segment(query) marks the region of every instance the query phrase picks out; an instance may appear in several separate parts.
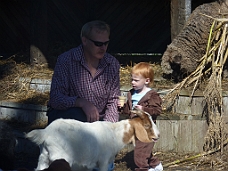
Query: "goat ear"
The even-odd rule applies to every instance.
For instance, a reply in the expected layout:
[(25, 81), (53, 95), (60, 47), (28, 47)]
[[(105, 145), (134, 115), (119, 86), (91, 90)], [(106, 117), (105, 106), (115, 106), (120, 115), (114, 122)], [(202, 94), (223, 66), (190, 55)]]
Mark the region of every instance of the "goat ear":
[(147, 132), (143, 126), (139, 123), (136, 122), (134, 126), (135, 128), (135, 134), (138, 139), (142, 142), (148, 143), (153, 141), (149, 140)]

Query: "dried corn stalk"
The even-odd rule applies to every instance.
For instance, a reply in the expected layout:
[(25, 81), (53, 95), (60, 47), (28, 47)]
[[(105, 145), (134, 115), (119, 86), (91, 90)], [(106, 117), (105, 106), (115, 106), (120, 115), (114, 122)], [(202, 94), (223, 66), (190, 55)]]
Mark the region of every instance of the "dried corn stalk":
[(227, 133), (225, 133), (224, 128), (223, 118), (223, 114), (222, 83), (222, 77), (223, 67), (226, 61), (228, 53), (228, 49), (227, 45), (228, 37), (227, 29), (228, 25), (228, 19), (219, 19), (213, 17), (214, 21), (211, 27), (207, 46), (206, 53), (200, 60), (200, 64), (199, 65), (194, 72), (193, 72), (181, 82), (177, 84), (174, 88), (170, 90), (168, 94), (163, 98), (163, 109), (170, 109), (173, 105), (176, 99), (179, 96), (181, 89), (193, 86), (191, 96), (192, 97), (197, 89), (203, 81), (206, 83), (206, 87), (203, 93), (205, 98), (206, 106), (206, 112), (209, 126), (207, 134), (205, 138), (204, 150), (207, 151), (221, 146), (221, 151), (223, 151), (223, 145), (222, 143)]
[(218, 22), (218, 27), (215, 29), (212, 28), (214, 33), (212, 38), (211, 41), (209, 40), (208, 47), (209, 50), (211, 45), (215, 44), (216, 46), (210, 55), (212, 59), (212, 63), (211, 67), (212, 69), (212, 73), (209, 79), (209, 81), (203, 93), (205, 98), (207, 109), (208, 118), (209, 124), (208, 130), (206, 135), (205, 138), (204, 151), (208, 151), (215, 148), (221, 147), (221, 152), (223, 152), (223, 144), (224, 140), (227, 135), (226, 131), (224, 129), (223, 115), (224, 113), (223, 109), (222, 86), (222, 77), (223, 67), (226, 61), (228, 53), (227, 44), (228, 38), (227, 29), (228, 25), (228, 21), (218, 20), (222, 22)]

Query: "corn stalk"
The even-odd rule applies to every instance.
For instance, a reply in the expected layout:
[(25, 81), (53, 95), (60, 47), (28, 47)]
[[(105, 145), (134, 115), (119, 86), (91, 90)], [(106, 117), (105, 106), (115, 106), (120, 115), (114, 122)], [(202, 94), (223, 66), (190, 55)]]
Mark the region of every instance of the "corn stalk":
[(212, 39), (212, 41), (216, 41), (216, 36), (217, 37), (219, 37), (219, 45), (217, 49), (212, 54), (212, 63), (211, 67), (212, 69), (212, 73), (209, 79), (209, 81), (203, 93), (204, 95), (207, 107), (207, 111), (209, 124), (208, 130), (206, 135), (205, 138), (204, 150), (207, 151), (217, 147), (221, 146), (221, 152), (223, 152), (223, 145), (222, 143), (226, 135), (225, 131), (224, 130), (223, 108), (222, 87), (222, 77), (223, 67), (226, 61), (228, 52), (227, 45), (228, 38), (227, 31), (228, 24), (224, 23), (222, 28), (219, 28), (217, 32), (216, 31), (217, 35), (214, 36), (215, 39)]
[[(223, 109), (222, 86), (222, 77), (223, 67), (227, 59), (228, 53), (227, 41), (228, 41), (228, 33), (227, 29), (228, 25), (228, 19), (221, 19), (213, 18), (214, 20), (209, 33), (208, 41), (206, 49), (206, 54), (199, 60), (199, 64), (195, 71), (194, 71), (181, 82), (179, 83), (172, 89), (163, 97), (163, 110), (170, 109), (173, 105), (175, 101), (179, 96), (181, 90), (191, 86), (192, 88), (192, 92), (189, 98), (192, 98), (195, 92), (200, 85), (203, 81), (206, 83), (206, 87), (203, 92), (206, 104), (206, 112), (209, 126), (208, 131), (205, 138), (204, 150), (207, 151), (221, 146), (221, 151), (223, 151), (223, 145), (222, 143), (226, 135), (224, 130), (223, 115)], [(207, 16), (211, 18), (213, 17)]]

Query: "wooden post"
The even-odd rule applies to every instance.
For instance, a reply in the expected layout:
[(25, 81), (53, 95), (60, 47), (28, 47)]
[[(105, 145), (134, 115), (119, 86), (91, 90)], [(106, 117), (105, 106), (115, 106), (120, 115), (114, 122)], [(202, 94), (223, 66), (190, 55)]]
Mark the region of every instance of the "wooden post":
[(30, 14), (31, 14), (30, 18), (31, 28), (30, 27), (31, 33), (30, 52), (30, 63), (32, 66), (41, 67), (47, 67), (47, 61), (46, 57), (47, 53), (47, 44), (48, 46), (47, 39), (47, 4), (46, 0), (31, 0), (31, 9)]
[(180, 32), (184, 25), (191, 13), (191, 0), (171, 0), (171, 40), (173, 40)]

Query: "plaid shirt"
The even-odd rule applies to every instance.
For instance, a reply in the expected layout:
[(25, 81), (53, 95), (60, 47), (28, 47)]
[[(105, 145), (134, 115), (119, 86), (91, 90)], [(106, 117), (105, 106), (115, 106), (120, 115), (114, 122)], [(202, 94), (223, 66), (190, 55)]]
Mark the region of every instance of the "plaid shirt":
[(77, 98), (83, 98), (89, 101), (94, 104), (97, 108), (101, 119), (112, 122), (116, 122), (119, 120), (119, 116), (117, 108), (118, 97), (120, 93), (119, 76), (119, 70), (120, 66), (118, 61), (114, 57), (107, 53), (104, 55), (103, 59), (101, 59), (94, 78), (90, 73), (84, 57), (82, 45), (81, 45), (76, 48), (74, 48), (66, 52), (59, 56), (57, 61), (52, 79), (49, 106), (55, 109), (62, 110), (72, 107), (75, 107), (75, 102)]

